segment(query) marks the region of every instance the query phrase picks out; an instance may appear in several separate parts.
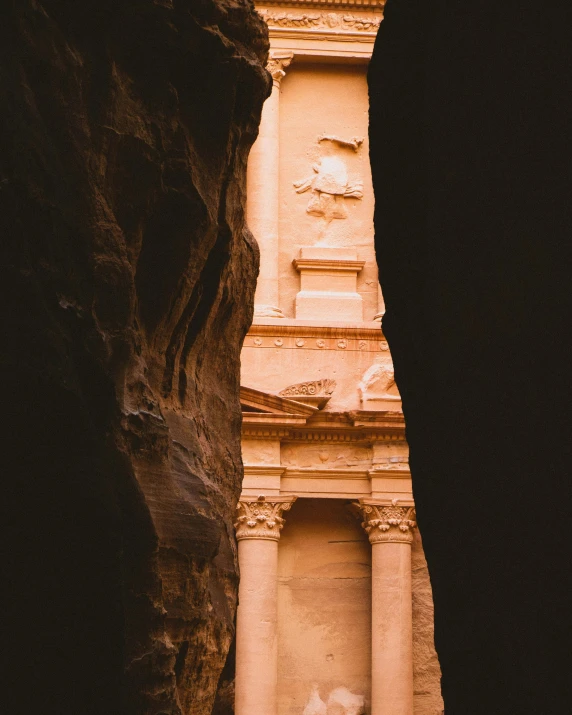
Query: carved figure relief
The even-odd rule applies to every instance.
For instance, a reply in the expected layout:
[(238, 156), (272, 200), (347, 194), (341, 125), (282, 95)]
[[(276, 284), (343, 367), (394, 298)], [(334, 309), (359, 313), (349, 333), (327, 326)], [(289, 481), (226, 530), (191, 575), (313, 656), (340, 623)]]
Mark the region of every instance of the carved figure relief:
[(358, 152), (363, 142), (363, 138), (356, 137), (346, 140), (330, 135), (323, 135), (318, 138), (318, 144), (322, 145), (322, 156), (312, 166), (313, 174), (293, 183), (296, 193), (301, 194), (310, 191), (310, 197), (306, 208), (306, 212), (323, 220), (323, 225), (320, 238), (324, 236), (326, 229), (334, 219), (346, 219), (348, 215), (346, 200), (351, 199), (361, 200), (363, 196), (363, 180), (359, 177), (351, 176), (348, 171), (347, 162), (342, 153), (344, 149)]
[(401, 400), (395, 380), (394, 369), (392, 359), (387, 355), (379, 355), (375, 359), (373, 364), (364, 373), (358, 386), (358, 390), (360, 397), (362, 403), (373, 400), (394, 401), (396, 402)]
[[(344, 203), (345, 198), (363, 199), (363, 182), (359, 179), (350, 179), (345, 161), (340, 156), (330, 153), (322, 157), (312, 168), (315, 174), (293, 183), (298, 194), (311, 190), (311, 196), (306, 210), (309, 214), (324, 218), (328, 224), (334, 219), (347, 219), (347, 209)], [(336, 137), (324, 136), (319, 138), (318, 142), (326, 141), (339, 144), (346, 147), (352, 147), (356, 152), (364, 140), (356, 138), (346, 142)]]
[(365, 711), (365, 700), (363, 696), (353, 693), (345, 687), (338, 687), (331, 691), (325, 703), (320, 696), (318, 685), (314, 684), (308, 701), (303, 711), (303, 715), (364, 715)]

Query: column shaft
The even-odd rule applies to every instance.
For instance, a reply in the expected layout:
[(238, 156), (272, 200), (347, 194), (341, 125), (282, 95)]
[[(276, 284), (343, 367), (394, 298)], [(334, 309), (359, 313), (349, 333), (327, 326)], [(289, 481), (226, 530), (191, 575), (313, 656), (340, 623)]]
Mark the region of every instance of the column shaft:
[(240, 572), (239, 601), (237, 620), (236, 653), (235, 714), (240, 715), (250, 715), (257, 713), (268, 715), (276, 715), (277, 711), (277, 587), (278, 541), (265, 539), (245, 539), (238, 542)]
[(237, 534), (240, 575), (236, 641), (235, 706), (235, 715), (277, 715), (277, 674), (278, 670), (277, 621), (277, 598), (278, 542), (284, 522), (281, 513), (291, 508), (296, 496), (275, 497), (273, 501), (267, 501), (263, 495), (257, 498), (242, 497), (237, 507), (239, 514), (235, 526)]
[(280, 82), (285, 73), (284, 68), (288, 66), (292, 58), (292, 53), (272, 53), (268, 68), (273, 77), (272, 93), (263, 106), (259, 135), (250, 152), (247, 173), (247, 222), (260, 247), (260, 268), (255, 297), (255, 316), (284, 317), (279, 307), (279, 284), (278, 265), (279, 243), (279, 166), (280, 144), (279, 134), (280, 128)]
[(400, 506), (395, 498), (388, 504), (381, 504), (363, 500), (358, 505), (364, 517), (363, 526), (368, 534), (372, 549), (372, 682), (371, 715), (413, 715), (413, 666), (411, 546), (415, 526), (413, 506)]
[(372, 545), (372, 715), (413, 715), (413, 668), (412, 623), (411, 558), (411, 546), (406, 543), (379, 542)]

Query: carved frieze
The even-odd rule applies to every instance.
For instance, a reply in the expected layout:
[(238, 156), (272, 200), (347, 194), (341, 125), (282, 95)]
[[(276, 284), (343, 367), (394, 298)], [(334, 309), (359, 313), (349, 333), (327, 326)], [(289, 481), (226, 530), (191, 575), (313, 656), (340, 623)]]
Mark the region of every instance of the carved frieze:
[(368, 535), (371, 544), (389, 542), (394, 542), (411, 544), (413, 537), (413, 530), (416, 526), (415, 515), (415, 508), (411, 506), (399, 506), (397, 499), (393, 499), (391, 503), (387, 505), (359, 502), (354, 505), (360, 510), (364, 520), (362, 525)]
[(237, 504), (238, 517), (235, 525), (237, 540), (246, 539), (260, 539), (279, 540), (280, 532), (286, 520), (281, 516), (284, 511), (289, 510), (296, 498), (292, 496), (271, 498), (267, 501), (265, 495), (250, 499), (243, 497)]
[(304, 12), (295, 12), (280, 10), (273, 10), (261, 9), (259, 12), (271, 28), (314, 29), (319, 29), (362, 33), (371, 32), (375, 33), (379, 28), (382, 18), (381, 14), (374, 14), (370, 13), (364, 14), (308, 11)]

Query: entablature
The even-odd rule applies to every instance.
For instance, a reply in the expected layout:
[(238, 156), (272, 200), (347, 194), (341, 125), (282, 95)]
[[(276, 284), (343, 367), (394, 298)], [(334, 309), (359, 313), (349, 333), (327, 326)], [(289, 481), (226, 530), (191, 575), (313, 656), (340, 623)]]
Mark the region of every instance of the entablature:
[(257, 9), (268, 25), (272, 50), (292, 51), (296, 59), (360, 59), (367, 61), (371, 56), (376, 35), (383, 17), (384, 0), (363, 0), (363, 2), (347, 0), (290, 0), (286, 2), (278, 2), (274, 0), (265, 0), (257, 5)]
[(269, 497), (291, 495), (304, 498), (355, 499), (398, 499), (407, 503), (412, 500), (411, 476), (406, 464), (401, 464), (399, 469), (384, 468), (362, 469), (340, 468), (303, 468), (297, 467), (245, 464), (242, 495), (253, 497), (263, 493)]

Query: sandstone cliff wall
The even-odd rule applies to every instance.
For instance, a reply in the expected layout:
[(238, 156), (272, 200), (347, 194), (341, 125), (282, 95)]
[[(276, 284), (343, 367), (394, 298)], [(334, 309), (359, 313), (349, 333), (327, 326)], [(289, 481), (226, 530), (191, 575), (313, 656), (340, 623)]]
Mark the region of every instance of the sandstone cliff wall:
[(572, 231), (570, 157), (572, 153), (570, 110), (572, 47), (569, 41), (570, 7), (542, 4), (527, 0), (516, 4), (487, 0), (475, 4), (437, 0), (388, 0), (369, 71), (371, 163), (376, 197), (376, 249), (386, 307), (383, 328), (391, 347), (406, 420), (414, 494), (435, 600), (435, 632), (447, 715), (553, 715), (571, 712), (572, 581), (569, 515), (571, 507), (571, 354), (567, 344), (572, 301), (568, 256)]
[(250, 320), (259, 252), (244, 223), (246, 160), (271, 83), (263, 67), (267, 52), (266, 28), (248, 0), (81, 0), (27, 0), (10, 4), (3, 14), (0, 47), (0, 174), (2, 382), (5, 421), (3, 461), (7, 534), (3, 564), (12, 596), (4, 619), (10, 631), (2, 645), (10, 657), (10, 688), (3, 704), (11, 713), (207, 715), (212, 710), (218, 680), (232, 639), (238, 568), (232, 521), (241, 481), (239, 387), (239, 350)]

